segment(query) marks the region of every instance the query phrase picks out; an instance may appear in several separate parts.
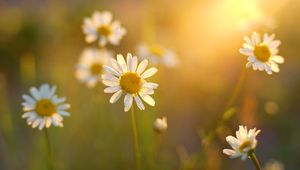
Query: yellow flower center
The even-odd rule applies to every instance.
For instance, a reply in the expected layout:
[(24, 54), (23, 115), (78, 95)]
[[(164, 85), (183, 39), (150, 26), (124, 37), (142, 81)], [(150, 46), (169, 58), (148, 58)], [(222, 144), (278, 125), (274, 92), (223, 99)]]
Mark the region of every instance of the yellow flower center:
[(254, 50), (254, 54), (257, 59), (263, 62), (264, 62), (268, 61), (271, 56), (271, 53), (268, 47), (262, 43), (260, 44), (255, 46)]
[(36, 109), (35, 109), (38, 115), (41, 116), (50, 116), (54, 114), (56, 110), (56, 106), (48, 99), (43, 99), (39, 100), (36, 104)]
[(98, 32), (99, 34), (107, 37), (108, 36), (112, 33), (110, 26), (106, 25), (102, 25), (104, 26), (100, 26), (98, 29)]
[(239, 148), (240, 152), (244, 152), (244, 149), (252, 147), (251, 146), (251, 145), (250, 141), (246, 140), (248, 141), (243, 142), (240, 146)]
[(122, 89), (128, 93), (133, 94), (134, 94), (138, 93), (141, 89), (142, 85), (142, 81), (141, 77), (137, 74), (132, 72), (128, 72), (128, 73), (123, 74), (120, 79), (120, 85)]
[(149, 47), (150, 52), (156, 56), (161, 57), (163, 57), (165, 53), (164, 47), (163, 49), (161, 46), (160, 46), (156, 44), (152, 45)]
[(91, 74), (94, 75), (99, 75), (102, 71), (102, 65), (98, 63), (95, 63), (91, 65), (90, 70)]

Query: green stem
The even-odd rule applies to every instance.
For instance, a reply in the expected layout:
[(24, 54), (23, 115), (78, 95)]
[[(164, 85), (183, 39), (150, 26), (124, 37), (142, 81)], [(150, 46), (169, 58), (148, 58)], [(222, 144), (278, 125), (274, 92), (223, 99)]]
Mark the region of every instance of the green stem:
[(53, 170), (53, 167), (52, 154), (50, 140), (48, 130), (47, 128), (44, 128), (45, 135), (47, 148), (48, 156), (48, 168), (49, 170)]
[(261, 167), (259, 162), (254, 152), (249, 155), (252, 161), (256, 168), (256, 170), (261, 170)]
[(140, 170), (140, 158), (139, 149), (138, 138), (138, 134), (137, 130), (135, 117), (134, 106), (132, 106), (130, 110), (131, 112), (131, 124), (133, 133), (134, 147), (134, 152), (135, 160), (136, 170)]
[(241, 71), (238, 81), (235, 85), (234, 89), (227, 102), (225, 108), (224, 113), (223, 111), (221, 119), (215, 124), (215, 125), (203, 138), (202, 143), (204, 146), (204, 151), (208, 152), (209, 147), (211, 142), (217, 137), (218, 129), (218, 128), (223, 127), (226, 122), (229, 118), (225, 118), (227, 117), (225, 115), (231, 107), (232, 107), (236, 100), (239, 95), (245, 80), (246, 74), (246, 68), (244, 67)]
[(159, 146), (161, 142), (161, 134), (155, 133), (154, 136), (154, 140), (152, 148), (152, 152), (151, 150), (152, 153), (150, 165), (150, 169), (149, 167), (150, 170), (155, 169), (159, 167), (158, 160), (161, 158), (158, 156), (161, 156), (157, 153), (161, 150), (159, 150)]
[(224, 111), (222, 114), (222, 118), (220, 119), (212, 130), (208, 132), (204, 139), (205, 139), (204, 142), (205, 145), (209, 145), (212, 140), (216, 137), (217, 130), (220, 126), (221, 128), (227, 120), (224, 119), (224, 115), (227, 113), (228, 109), (230, 109), (235, 102), (237, 97), (239, 96), (240, 92), (245, 80), (246, 74), (246, 68), (243, 68), (243, 69), (240, 74), (238, 81), (235, 85), (234, 89), (227, 101)]
[(226, 112), (228, 108), (232, 106), (234, 103), (240, 92), (242, 86), (244, 82), (246, 74), (246, 68), (244, 67), (240, 74), (239, 80), (238, 81), (234, 88), (233, 92), (230, 97), (226, 105), (225, 111), (223, 112)]

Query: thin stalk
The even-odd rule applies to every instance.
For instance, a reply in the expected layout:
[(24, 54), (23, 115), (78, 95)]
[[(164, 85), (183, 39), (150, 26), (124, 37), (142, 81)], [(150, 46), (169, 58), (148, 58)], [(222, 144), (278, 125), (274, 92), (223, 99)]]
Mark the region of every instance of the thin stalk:
[(131, 112), (131, 123), (133, 134), (134, 148), (134, 152), (135, 162), (136, 170), (140, 170), (141, 165), (140, 164), (140, 156), (139, 149), (138, 138), (138, 134), (137, 130), (135, 117), (134, 106), (132, 106), (130, 110)]
[(159, 155), (160, 157), (159, 153), (160, 149), (159, 151), (159, 146), (161, 142), (161, 134), (159, 134), (155, 132), (154, 136), (154, 140), (151, 153), (150, 168), (148, 169), (152, 170), (153, 169), (158, 168), (159, 163), (158, 162), (159, 158), (160, 159)]
[(226, 105), (225, 111), (224, 111), (225, 113), (227, 109), (233, 105), (240, 92), (242, 86), (244, 82), (246, 74), (246, 68), (244, 67), (241, 72), (239, 78), (238, 82), (237, 83), (234, 88), (233, 92), (230, 97)]
[(203, 138), (205, 139), (203, 144), (208, 145), (209, 145), (212, 140), (216, 137), (217, 130), (220, 126), (221, 128), (227, 120), (228, 119), (224, 119), (225, 115), (230, 108), (232, 107), (235, 102), (237, 97), (239, 96), (240, 92), (245, 80), (246, 74), (246, 68), (243, 68), (243, 69), (240, 74), (238, 81), (235, 85), (234, 89), (231, 94), (226, 103), (225, 109), (224, 110), (222, 114), (222, 118), (218, 121), (213, 129), (209, 131), (205, 137)]
[[(244, 67), (241, 71), (239, 78), (231, 94), (226, 103), (226, 105), (221, 118), (216, 124), (203, 138), (202, 143), (204, 146), (204, 150), (208, 155), (210, 143), (217, 137), (218, 129), (224, 126), (224, 125), (228, 120), (231, 117), (225, 116), (235, 103), (237, 98), (239, 95), (243, 85), (245, 81), (246, 75), (246, 68)], [(209, 167), (211, 166), (209, 165), (208, 165)]]
[(44, 128), (46, 142), (48, 155), (48, 168), (49, 170), (53, 170), (53, 167), (52, 154), (50, 141), (49, 132), (48, 134), (48, 129), (46, 128)]
[(254, 152), (249, 155), (252, 161), (256, 168), (256, 170), (261, 170), (261, 167), (259, 162)]

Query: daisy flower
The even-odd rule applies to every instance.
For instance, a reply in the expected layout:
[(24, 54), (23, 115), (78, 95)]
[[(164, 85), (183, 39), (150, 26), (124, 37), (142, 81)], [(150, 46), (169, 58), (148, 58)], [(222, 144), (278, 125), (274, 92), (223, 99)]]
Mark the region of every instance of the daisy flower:
[(22, 96), (25, 101), (22, 104), (24, 113), (21, 117), (27, 119), (27, 124), (33, 128), (39, 127), (37, 128), (41, 131), (44, 127), (49, 128), (52, 124), (55, 126), (63, 127), (63, 117), (61, 116), (68, 116), (71, 114), (68, 112), (64, 110), (71, 108), (69, 104), (64, 103), (66, 99), (65, 97), (60, 98), (59, 99), (55, 93), (56, 89), (55, 85), (50, 88), (51, 87), (47, 84), (42, 84), (38, 90), (36, 87), (31, 87), (30, 92), (31, 96), (25, 94), (23, 95)]
[(239, 130), (236, 133), (236, 137), (231, 136), (227, 136), (226, 139), (227, 142), (231, 145), (232, 149), (225, 149), (224, 148), (223, 153), (230, 156), (230, 158), (235, 158), (241, 156), (241, 159), (244, 160), (248, 157), (248, 155), (252, 153), (255, 149), (257, 144), (256, 136), (260, 133), (260, 130), (256, 130), (256, 128), (248, 130), (247, 132), (247, 127), (239, 126)]
[(95, 87), (96, 83), (101, 80), (101, 76), (103, 69), (103, 65), (109, 63), (110, 58), (112, 58), (112, 54), (111, 52), (104, 49), (88, 48), (86, 48), (82, 53), (77, 66), (76, 65), (76, 70), (75, 75), (82, 83), (86, 83), (86, 85), (90, 88)]
[(166, 117), (161, 117), (163, 118), (158, 118), (154, 121), (153, 126), (154, 130), (159, 133), (165, 132), (167, 130), (168, 126), (167, 119)]
[(154, 93), (154, 89), (158, 88), (158, 84), (154, 83), (147, 82), (145, 79), (150, 77), (156, 73), (157, 69), (153, 67), (145, 70), (148, 64), (148, 60), (144, 59), (141, 63), (138, 64), (138, 60), (136, 56), (132, 56), (129, 52), (127, 55), (127, 62), (121, 54), (117, 55), (117, 60), (111, 58), (111, 63), (112, 67), (104, 65), (104, 69), (108, 72), (102, 75), (103, 84), (110, 87), (104, 89), (104, 93), (114, 93), (110, 99), (110, 103), (114, 103), (120, 98), (123, 93), (125, 93), (124, 104), (125, 105), (124, 110), (126, 112), (130, 109), (132, 105), (134, 100), (140, 110), (144, 110), (145, 108), (140, 98), (141, 98), (147, 103), (153, 107), (156, 103), (150, 95)]
[(143, 59), (148, 59), (151, 63), (158, 64), (162, 64), (166, 66), (167, 67), (174, 67), (178, 64), (178, 60), (175, 53), (172, 51), (161, 46), (157, 44), (152, 44), (150, 45), (146, 44), (142, 44), (138, 46), (138, 55)]
[(257, 69), (261, 71), (265, 70), (268, 74), (272, 74), (272, 72), (278, 72), (280, 71), (278, 65), (278, 64), (282, 64), (284, 62), (284, 58), (278, 55), (277, 56), (278, 50), (278, 46), (282, 43), (278, 40), (274, 40), (275, 36), (274, 34), (273, 34), (269, 36), (268, 34), (264, 34), (263, 38), (261, 41), (260, 35), (255, 32), (253, 32), (251, 38), (245, 36), (244, 38), (245, 42), (243, 45), (243, 47), (239, 50), (241, 54), (248, 56), (248, 62), (246, 65), (247, 69), (248, 68), (252, 66), (254, 70), (258, 70)]
[(84, 18), (84, 22), (82, 27), (83, 31), (86, 36), (85, 39), (87, 43), (91, 43), (97, 41), (98, 41), (98, 44), (102, 47), (104, 47), (108, 42), (113, 45), (118, 45), (122, 37), (126, 34), (126, 30), (121, 26), (119, 21), (112, 21), (112, 15), (111, 13), (107, 11), (101, 12), (95, 11), (97, 12), (94, 12), (91, 18)]

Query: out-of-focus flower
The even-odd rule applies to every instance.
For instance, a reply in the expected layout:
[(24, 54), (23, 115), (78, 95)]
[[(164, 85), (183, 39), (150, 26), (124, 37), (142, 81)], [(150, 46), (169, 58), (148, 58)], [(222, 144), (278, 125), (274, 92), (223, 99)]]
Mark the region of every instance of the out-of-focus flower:
[(86, 48), (82, 53), (77, 66), (76, 65), (76, 70), (75, 75), (81, 82), (86, 83), (86, 85), (90, 88), (95, 87), (96, 83), (101, 80), (101, 75), (103, 72), (103, 66), (104, 64), (108, 64), (113, 55), (111, 52), (104, 49), (88, 48)]
[(156, 73), (157, 69), (153, 67), (145, 71), (148, 64), (148, 60), (144, 60), (138, 65), (138, 58), (128, 53), (127, 56), (127, 63), (122, 55), (117, 55), (117, 60), (111, 59), (111, 67), (105, 65), (104, 69), (108, 72), (102, 75), (102, 80), (105, 85), (110, 87), (105, 88), (104, 91), (106, 93), (114, 93), (110, 99), (110, 103), (115, 103), (121, 96), (123, 92), (126, 94), (124, 100), (124, 111), (127, 112), (131, 107), (134, 99), (139, 109), (143, 110), (145, 109), (144, 105), (141, 100), (140, 97), (147, 103), (153, 107), (156, 103), (150, 95), (154, 93), (154, 89), (158, 88), (158, 84), (154, 83), (148, 83), (145, 79), (150, 77)]
[(71, 108), (69, 104), (64, 103), (66, 99), (65, 97), (60, 98), (59, 99), (55, 93), (56, 89), (55, 85), (50, 88), (51, 87), (47, 84), (42, 84), (38, 90), (35, 86), (30, 89), (31, 96), (27, 95), (22, 96), (25, 101), (25, 102), (22, 103), (23, 107), (23, 111), (25, 112), (22, 116), (22, 118), (26, 118), (27, 120), (27, 124), (34, 128), (38, 127), (41, 131), (44, 127), (49, 128), (52, 124), (55, 126), (63, 127), (63, 117), (61, 116), (68, 116), (71, 114), (68, 112), (64, 110)]
[(138, 55), (143, 59), (148, 59), (151, 63), (156, 64), (162, 64), (166, 66), (167, 67), (174, 67), (178, 64), (178, 60), (176, 54), (172, 51), (163, 47), (158, 44), (143, 44), (145, 43), (138, 45)]
[(255, 150), (257, 143), (256, 137), (260, 132), (260, 130), (256, 130), (256, 128), (248, 130), (247, 132), (247, 127), (239, 126), (239, 130), (237, 131), (236, 132), (236, 137), (231, 136), (227, 136), (226, 139), (227, 142), (231, 145), (232, 149), (223, 149), (223, 153), (230, 156), (230, 158), (236, 158), (240, 156), (242, 160), (245, 160), (248, 156), (250, 154)]
[(284, 170), (284, 165), (279, 161), (274, 160), (270, 160), (264, 165), (266, 166), (262, 169), (267, 170)]
[(113, 45), (118, 45), (122, 37), (126, 34), (126, 30), (122, 27), (119, 21), (112, 21), (112, 15), (111, 13), (107, 11), (101, 12), (95, 11), (92, 16), (91, 18), (84, 18), (84, 23), (82, 27), (83, 31), (86, 35), (85, 39), (87, 43), (91, 43), (97, 41), (101, 47), (104, 47), (108, 42)]
[(153, 126), (154, 130), (159, 133), (165, 132), (167, 130), (168, 126), (167, 119), (166, 117), (161, 117), (163, 118), (158, 118), (154, 121)]
[(277, 113), (279, 109), (278, 104), (276, 102), (272, 101), (267, 101), (269, 102), (266, 102), (264, 106), (265, 112), (271, 115), (273, 115)]
[(247, 69), (248, 68), (252, 66), (254, 70), (258, 70), (262, 71), (265, 70), (268, 74), (272, 74), (272, 72), (278, 72), (280, 71), (278, 65), (279, 64), (284, 63), (284, 58), (278, 55), (277, 56), (278, 50), (278, 46), (282, 43), (278, 40), (274, 40), (275, 36), (273, 33), (272, 35), (264, 34), (262, 41), (259, 34), (255, 32), (253, 32), (251, 38), (245, 36), (244, 38), (245, 42), (243, 45), (243, 47), (239, 50), (241, 54), (248, 56), (248, 62), (246, 65)]

